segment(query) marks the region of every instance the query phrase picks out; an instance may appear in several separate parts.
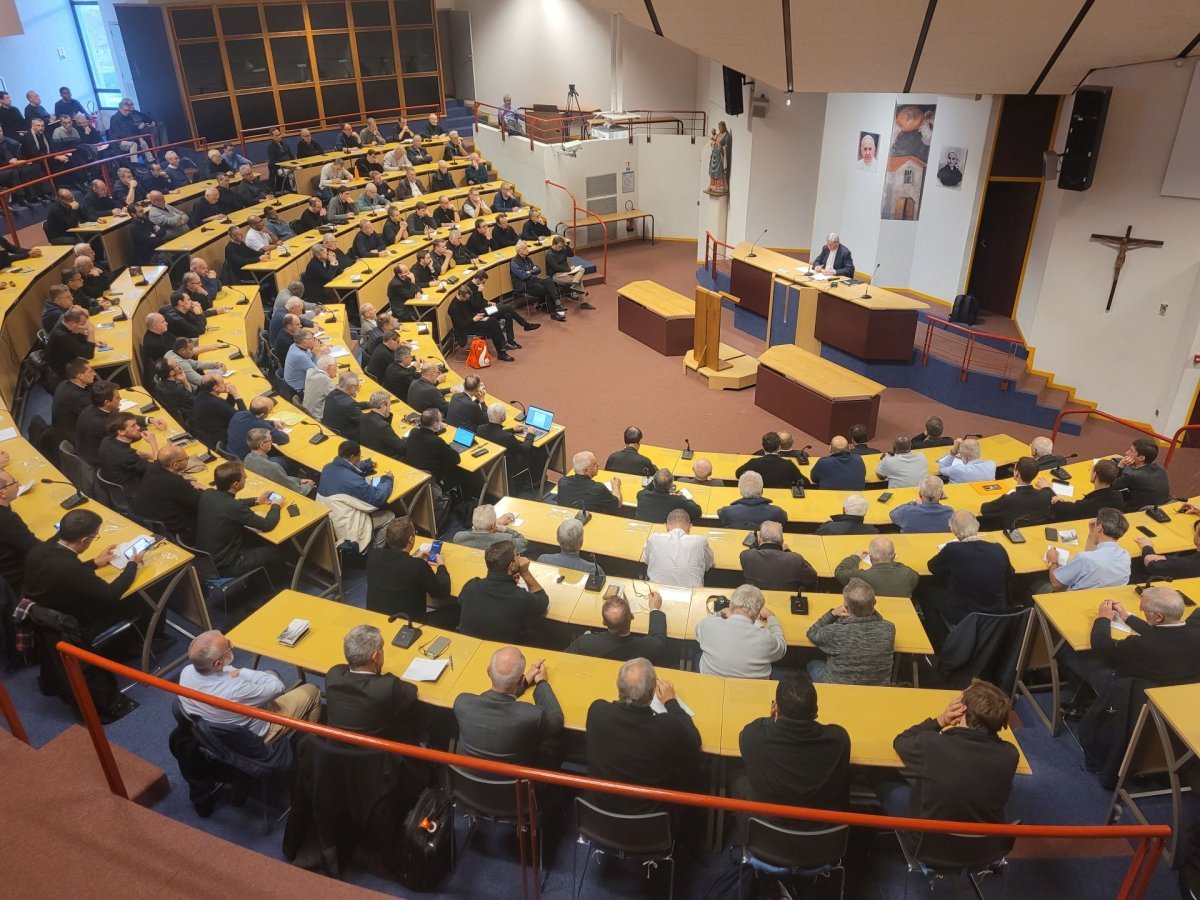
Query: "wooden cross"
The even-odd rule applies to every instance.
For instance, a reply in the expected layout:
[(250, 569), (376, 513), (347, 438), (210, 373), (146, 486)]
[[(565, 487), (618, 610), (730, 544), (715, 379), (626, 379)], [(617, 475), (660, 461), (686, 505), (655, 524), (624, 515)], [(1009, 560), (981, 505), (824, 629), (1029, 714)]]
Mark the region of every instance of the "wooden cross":
[(1105, 312), (1110, 311), (1119, 277), (1122, 268), (1128, 251), (1144, 247), (1151, 247), (1156, 248), (1164, 246), (1164, 241), (1131, 238), (1132, 225), (1130, 225), (1123, 236), (1092, 234), (1090, 239), (1108, 246), (1117, 248), (1118, 251), (1114, 266), (1114, 272)]

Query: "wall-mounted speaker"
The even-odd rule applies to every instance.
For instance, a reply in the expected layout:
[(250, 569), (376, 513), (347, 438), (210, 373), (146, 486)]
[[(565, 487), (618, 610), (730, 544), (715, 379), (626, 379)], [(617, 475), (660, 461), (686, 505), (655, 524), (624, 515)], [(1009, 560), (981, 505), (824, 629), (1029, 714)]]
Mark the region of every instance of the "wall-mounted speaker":
[(1052, 150), (1047, 150), (1043, 152), (1042, 163), (1042, 177), (1044, 181), (1051, 181), (1055, 180), (1058, 174), (1060, 155)]
[(741, 115), (744, 111), (743, 98), (743, 84), (744, 76), (739, 72), (728, 67), (723, 67), (724, 96), (725, 100), (725, 110), (728, 115), (735, 116)]
[(1069, 128), (1058, 177), (1058, 188), (1083, 192), (1092, 186), (1112, 89), (1106, 86), (1088, 86), (1077, 90), (1074, 101)]

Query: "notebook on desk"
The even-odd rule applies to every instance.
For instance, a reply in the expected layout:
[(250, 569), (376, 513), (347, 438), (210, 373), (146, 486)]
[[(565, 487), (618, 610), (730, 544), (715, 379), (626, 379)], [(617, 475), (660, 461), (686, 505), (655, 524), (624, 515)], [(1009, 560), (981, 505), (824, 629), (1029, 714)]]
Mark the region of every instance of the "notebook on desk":
[(530, 405), (526, 413), (524, 424), (526, 433), (533, 435), (535, 439), (539, 439), (547, 434), (553, 425), (554, 413), (534, 406)]
[(460, 427), (456, 427), (453, 437), (451, 447), (460, 453), (464, 452), (473, 446), (475, 439), (475, 434), (468, 429)]

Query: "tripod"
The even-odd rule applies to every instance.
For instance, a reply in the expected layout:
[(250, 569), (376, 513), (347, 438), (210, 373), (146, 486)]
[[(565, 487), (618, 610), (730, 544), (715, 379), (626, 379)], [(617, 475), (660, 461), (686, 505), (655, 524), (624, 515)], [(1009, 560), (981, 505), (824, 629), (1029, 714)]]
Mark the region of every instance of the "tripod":
[(571, 123), (569, 118), (573, 115), (579, 116), (580, 132), (580, 140), (587, 139), (589, 126), (582, 118), (582, 111), (579, 94), (574, 83), (568, 85), (568, 93), (564, 111), (563, 143), (570, 139)]

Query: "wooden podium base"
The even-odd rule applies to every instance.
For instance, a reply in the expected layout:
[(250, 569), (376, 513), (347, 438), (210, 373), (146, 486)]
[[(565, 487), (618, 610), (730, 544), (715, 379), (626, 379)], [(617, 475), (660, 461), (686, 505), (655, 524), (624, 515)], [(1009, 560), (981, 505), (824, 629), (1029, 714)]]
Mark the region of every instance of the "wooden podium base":
[(705, 366), (697, 366), (694, 351), (688, 351), (684, 358), (684, 374), (691, 370), (706, 380), (710, 390), (739, 390), (754, 386), (757, 380), (758, 361), (756, 357), (746, 355), (723, 343), (719, 344), (719, 357), (722, 368), (718, 370)]

